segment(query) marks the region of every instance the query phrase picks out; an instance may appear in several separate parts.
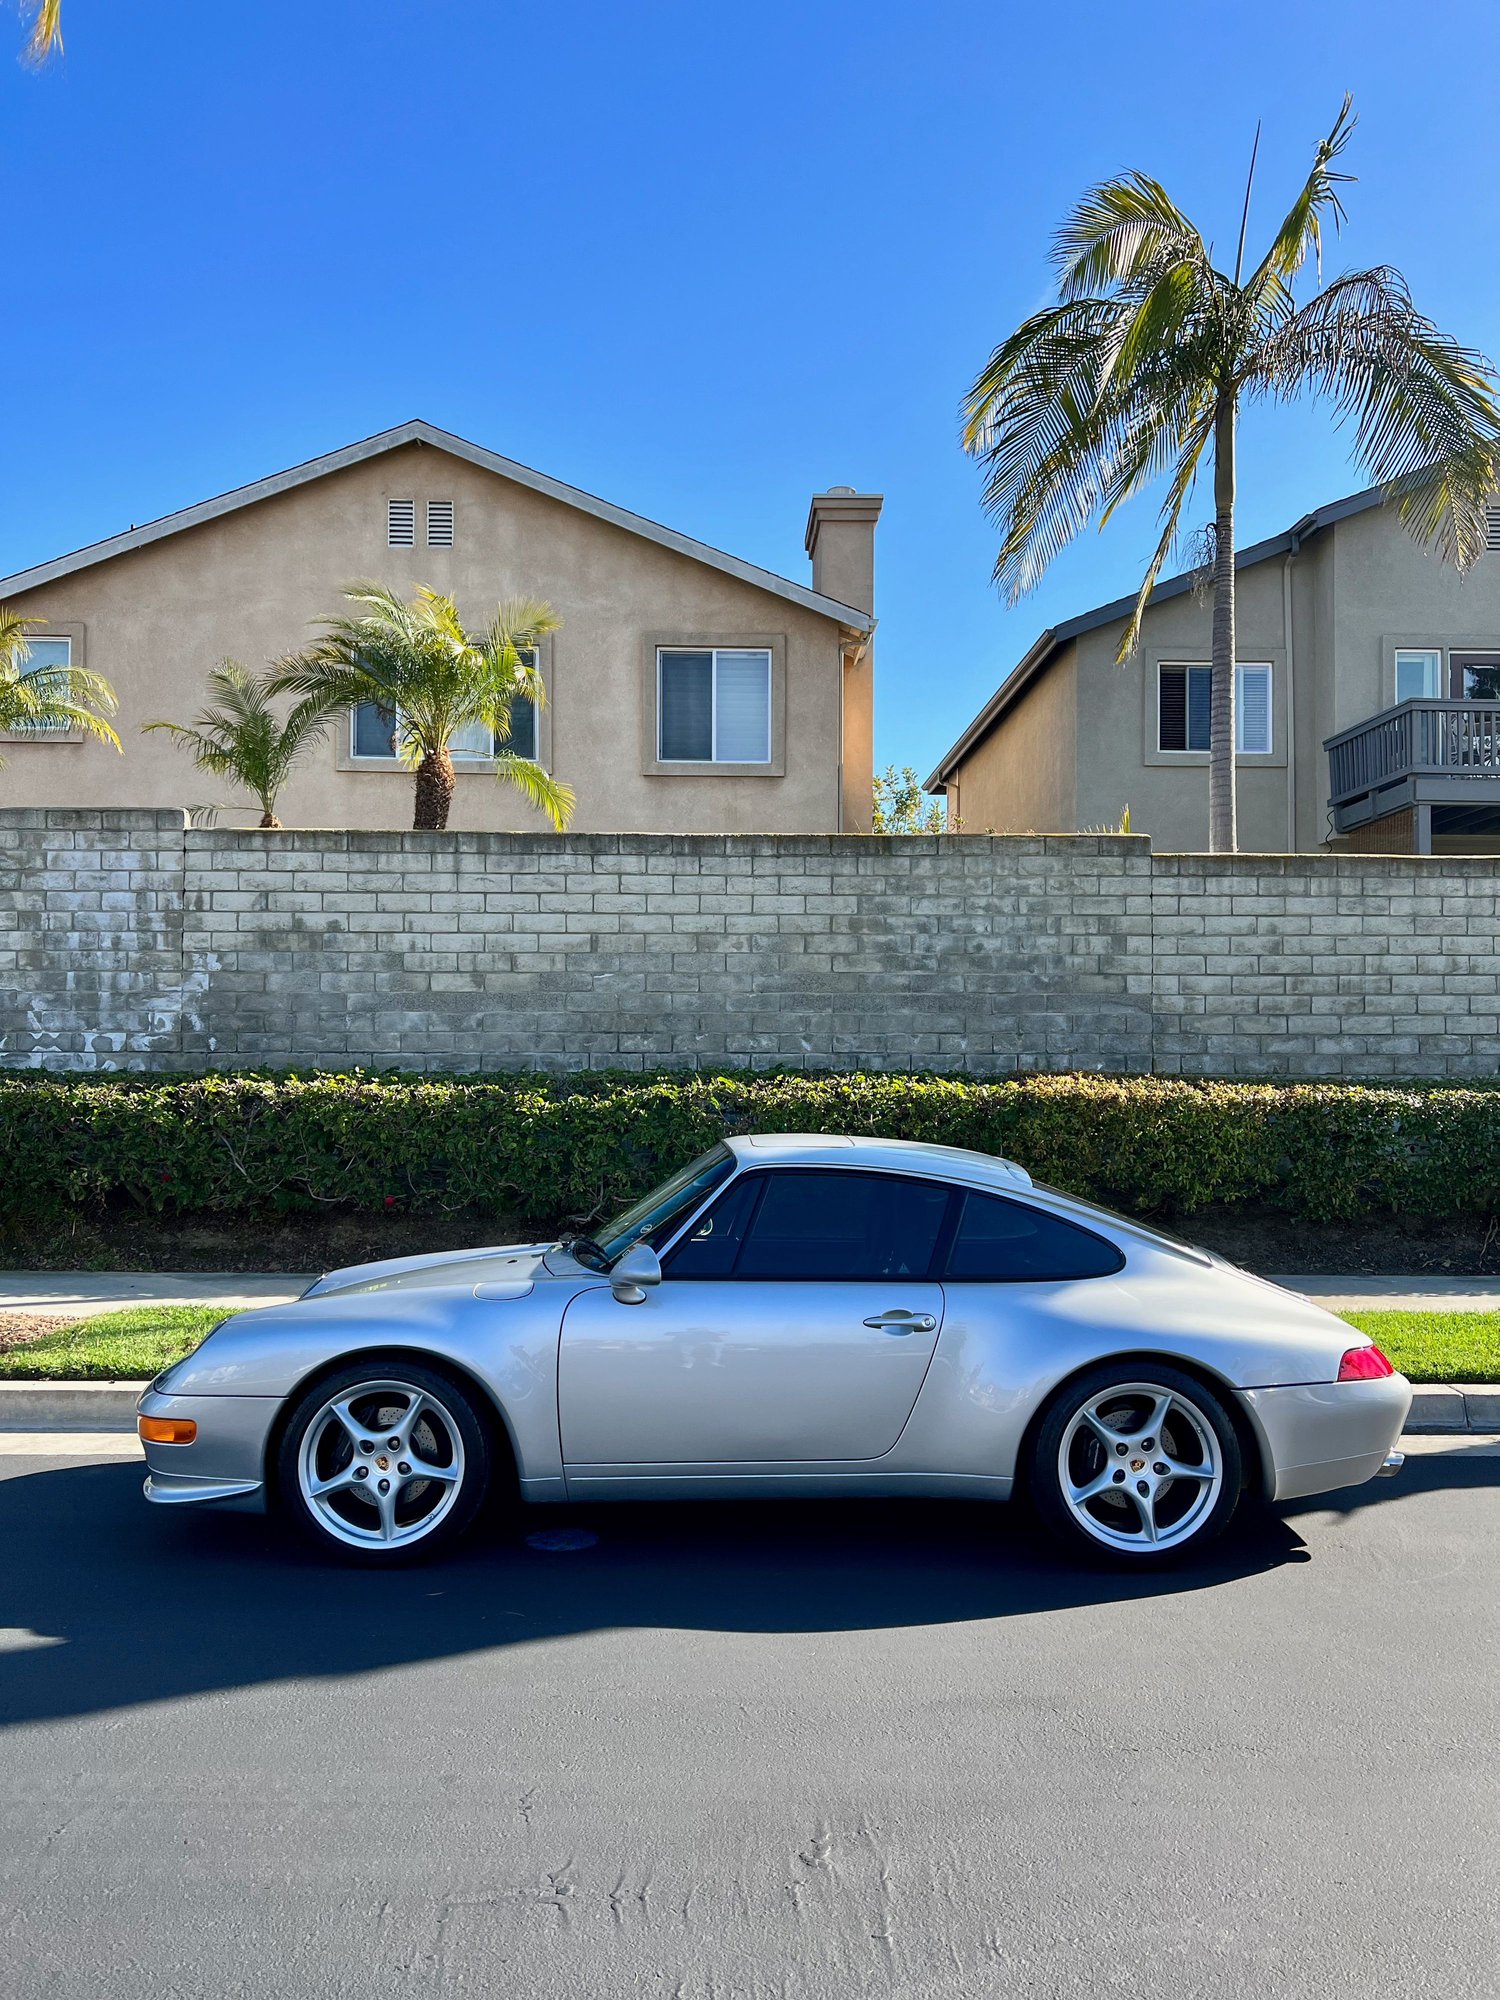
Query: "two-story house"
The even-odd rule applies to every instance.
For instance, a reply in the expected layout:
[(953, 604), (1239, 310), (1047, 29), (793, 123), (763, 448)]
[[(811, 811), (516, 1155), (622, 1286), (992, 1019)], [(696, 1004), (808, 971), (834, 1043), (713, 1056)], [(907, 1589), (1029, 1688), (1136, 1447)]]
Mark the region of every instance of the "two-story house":
[[(225, 802), (166, 735), (140, 733), (149, 720), (189, 721), (203, 704), (205, 675), (225, 655), (257, 667), (308, 642), (317, 619), (346, 609), (340, 591), (349, 580), (373, 578), (408, 594), (424, 583), (452, 596), (476, 625), (507, 595), (549, 599), (564, 624), (541, 648), (546, 707), (512, 713), (512, 749), (535, 757), (576, 791), (579, 831), (827, 832), (867, 830), (872, 800), (873, 544), (881, 497), (839, 487), (813, 497), (805, 534), (811, 583), (790, 581), (417, 420), (0, 581), (0, 602), (41, 621), (30, 635), (35, 656), (93, 668), (116, 688), (123, 753), (67, 732), (6, 741), (0, 795), (5, 805), (153, 806)], [(411, 825), (411, 777), (396, 760), (390, 717), (369, 705), (338, 721), (289, 782), (278, 809), (288, 823), (398, 828)], [(510, 830), (545, 825), (512, 788), (492, 782), (494, 743), (479, 729), (453, 745), (460, 774), (454, 828)]]
[[(1327, 847), (1394, 853), (1500, 853), (1500, 508), (1490, 509), (1490, 549), (1464, 576), (1413, 541), (1374, 489), (1322, 507), (1282, 534), (1244, 549), (1237, 564), (1237, 785), (1240, 847), (1253, 852), (1315, 851)], [(1063, 832), (1117, 824), (1128, 804), (1132, 830), (1150, 834), (1160, 849), (1193, 850), (1207, 846), (1210, 600), (1192, 573), (1159, 584), (1145, 615), (1139, 649), (1125, 666), (1114, 662), (1130, 599), (1114, 601), (1044, 631), (928, 778), (927, 790), (946, 795), (950, 816), (968, 830)]]

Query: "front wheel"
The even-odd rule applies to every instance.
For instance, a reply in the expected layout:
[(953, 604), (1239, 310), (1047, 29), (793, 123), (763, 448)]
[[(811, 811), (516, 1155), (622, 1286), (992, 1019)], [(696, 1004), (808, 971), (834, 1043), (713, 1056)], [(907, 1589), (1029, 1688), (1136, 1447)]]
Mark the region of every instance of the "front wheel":
[(427, 1555), (459, 1538), (482, 1506), (491, 1478), (491, 1455), (486, 1431), (470, 1395), (444, 1374), (411, 1362), (376, 1356), (324, 1378), (301, 1399), (288, 1421), (278, 1456), (278, 1492), (295, 1525), (324, 1550), (359, 1562), (390, 1563)]
[(1221, 1399), (1192, 1376), (1164, 1364), (1103, 1365), (1071, 1384), (1051, 1405), (1035, 1437), (1029, 1469), (1031, 1491), (1044, 1524), (1073, 1549), (1134, 1566), (1175, 1561), (1206, 1546), (1226, 1527), (1238, 1501), (1242, 1480), (1241, 1454), (1233, 1422)]

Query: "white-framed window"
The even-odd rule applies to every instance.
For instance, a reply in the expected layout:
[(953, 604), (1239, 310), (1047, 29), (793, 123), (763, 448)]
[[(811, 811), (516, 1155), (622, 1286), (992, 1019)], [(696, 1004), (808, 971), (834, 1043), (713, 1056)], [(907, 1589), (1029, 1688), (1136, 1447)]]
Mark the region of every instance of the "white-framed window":
[[(1162, 662), (1158, 668), (1158, 750), (1166, 752), (1207, 752), (1211, 742), (1211, 666), (1201, 662)], [(1272, 669), (1269, 663), (1236, 663), (1235, 676), (1236, 752), (1245, 755), (1269, 755), (1272, 751)]]
[(454, 503), (451, 499), (441, 500), (429, 500), (426, 504), (426, 537), (428, 547), (454, 547)]
[(391, 763), (398, 762), (396, 711), (373, 701), (365, 701), (357, 704), (350, 712), (350, 756), (361, 761)]
[(393, 498), (388, 500), (387, 511), (388, 546), (395, 548), (409, 548), (415, 546), (415, 501), (409, 498)]
[[(32, 635), (28, 637), (28, 655), (20, 665), (22, 677), (42, 669), (52, 668), (69, 669), (72, 665), (72, 638), (64, 636)], [(12, 732), (18, 736), (51, 737), (69, 735), (73, 726), (66, 722), (53, 724), (33, 724)]]
[(693, 648), (659, 647), (657, 653), (657, 751), (659, 762), (763, 764), (771, 761), (771, 715), (772, 655), (769, 648)]
[(1491, 503), (1485, 507), (1485, 546), (1487, 551), (1494, 552), (1500, 551), (1500, 505)]
[[(499, 743), (484, 723), (467, 725), (450, 739), (450, 752), (456, 764), (487, 762), (500, 753), (536, 760), (538, 735), (536, 710), (530, 698), (519, 696), (511, 703), (509, 738)], [(349, 757), (362, 764), (392, 766), (399, 764), (397, 711), (372, 701), (359, 703), (350, 713)]]
[(1438, 699), (1441, 695), (1442, 655), (1440, 649), (1412, 648), (1398, 648), (1395, 652), (1395, 699), (1398, 703), (1411, 699)]

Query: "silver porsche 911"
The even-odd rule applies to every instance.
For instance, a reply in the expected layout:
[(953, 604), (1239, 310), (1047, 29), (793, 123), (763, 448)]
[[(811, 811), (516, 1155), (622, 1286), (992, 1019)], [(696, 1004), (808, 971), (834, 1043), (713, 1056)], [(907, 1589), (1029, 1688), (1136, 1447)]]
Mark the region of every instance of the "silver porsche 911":
[(496, 1492), (531, 1503), (704, 1496), (909, 1494), (1007, 1499), (1024, 1489), (1044, 1522), (1076, 1551), (1146, 1565), (1199, 1549), (1224, 1528), (1244, 1492), (1278, 1501), (1352, 1485), (1394, 1469), (1411, 1390), (1378, 1349), (1330, 1313), (1202, 1251), (1032, 1181), (1021, 1166), (975, 1152), (885, 1140), (783, 1134), (730, 1140), (697, 1159), (593, 1237), (391, 1260), (328, 1273), (293, 1304), (234, 1316), (156, 1380), (138, 1404), (150, 1501), (274, 1506), (328, 1551), (387, 1564), (451, 1543)]

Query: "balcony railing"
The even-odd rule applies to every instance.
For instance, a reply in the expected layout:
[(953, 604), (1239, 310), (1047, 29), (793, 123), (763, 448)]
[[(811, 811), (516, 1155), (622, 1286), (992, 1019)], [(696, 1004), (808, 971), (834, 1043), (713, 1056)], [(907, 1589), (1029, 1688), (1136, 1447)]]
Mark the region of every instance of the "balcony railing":
[(1408, 700), (1326, 740), (1330, 764), (1331, 805), (1337, 807), (1401, 781), (1429, 777), (1445, 779), (1484, 778), (1500, 781), (1500, 702), (1420, 700)]

